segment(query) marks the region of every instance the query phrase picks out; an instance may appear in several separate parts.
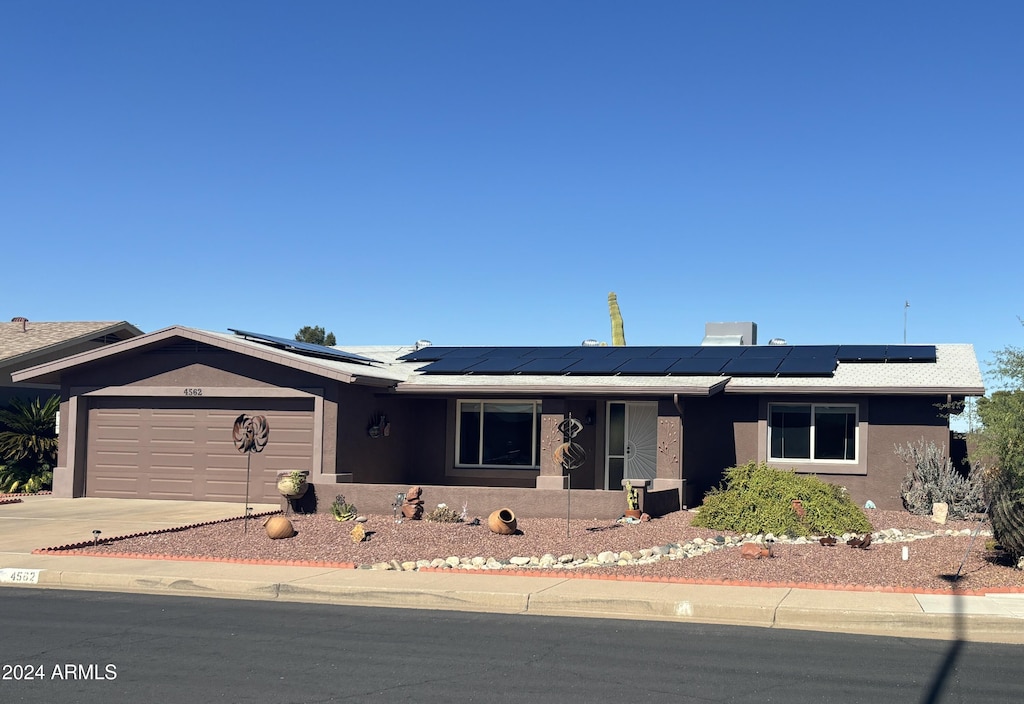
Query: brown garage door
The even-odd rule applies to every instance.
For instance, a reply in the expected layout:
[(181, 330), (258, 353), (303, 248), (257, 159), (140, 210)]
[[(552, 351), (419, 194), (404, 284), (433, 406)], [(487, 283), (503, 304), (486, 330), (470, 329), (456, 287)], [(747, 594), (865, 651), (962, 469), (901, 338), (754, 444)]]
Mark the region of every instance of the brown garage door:
[(252, 502), (278, 502), (277, 471), (312, 470), (313, 440), (312, 400), (299, 399), (150, 399), (94, 398), (88, 413), (86, 495), (96, 497), (228, 501), (243, 501), (246, 493), (246, 455), (237, 452), (232, 440), (232, 426), (241, 413), (266, 416), (271, 433), (264, 451), (251, 455), (249, 495)]

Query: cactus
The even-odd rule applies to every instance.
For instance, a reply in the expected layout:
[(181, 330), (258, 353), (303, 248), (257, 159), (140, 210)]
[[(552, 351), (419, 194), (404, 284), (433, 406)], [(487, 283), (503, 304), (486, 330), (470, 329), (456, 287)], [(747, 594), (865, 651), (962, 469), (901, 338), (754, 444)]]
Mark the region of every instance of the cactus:
[(345, 496), (338, 494), (331, 506), (331, 510), (332, 514), (337, 521), (345, 521), (354, 520), (357, 516), (357, 509), (355, 505), (345, 501)]
[(627, 480), (626, 485), (626, 497), (628, 510), (639, 510), (638, 492), (632, 485), (630, 481)]
[(991, 502), (989, 514), (995, 540), (1016, 562), (1024, 558), (1024, 488), (1015, 479), (1015, 473), (1000, 469), (989, 472), (986, 483)]
[(608, 293), (608, 303), (611, 320), (612, 336), (612, 346), (626, 346), (623, 321), (617, 300), (617, 295), (613, 292)]

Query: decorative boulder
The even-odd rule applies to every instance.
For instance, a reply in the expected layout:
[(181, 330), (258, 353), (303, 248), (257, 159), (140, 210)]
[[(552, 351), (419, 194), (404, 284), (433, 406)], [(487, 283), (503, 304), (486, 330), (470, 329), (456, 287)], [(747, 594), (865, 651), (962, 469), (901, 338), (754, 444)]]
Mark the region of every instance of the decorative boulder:
[(283, 516), (272, 516), (263, 523), (268, 536), (272, 539), (280, 539), (294, 537), (295, 531), (291, 521)]

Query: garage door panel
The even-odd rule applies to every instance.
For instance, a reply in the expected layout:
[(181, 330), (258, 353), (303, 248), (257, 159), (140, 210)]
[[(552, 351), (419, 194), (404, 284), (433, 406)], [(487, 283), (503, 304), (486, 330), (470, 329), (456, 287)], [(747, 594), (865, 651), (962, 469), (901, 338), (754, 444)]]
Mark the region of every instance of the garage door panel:
[[(278, 399), (258, 401), (200, 399), (194, 408), (183, 408), (181, 399), (125, 399), (106, 398), (95, 400), (88, 413), (86, 494), (92, 496), (243, 501), (246, 494), (246, 466), (249, 461), (249, 497), (252, 502), (277, 502), (276, 476), (278, 471), (312, 470), (313, 432), (312, 402), (295, 399)], [(262, 452), (247, 456), (238, 452), (232, 440), (233, 423), (241, 413), (266, 416), (270, 431), (268, 444)], [(220, 407), (240, 402), (253, 404), (248, 408)], [(121, 408), (119, 404), (140, 402), (139, 408)]]

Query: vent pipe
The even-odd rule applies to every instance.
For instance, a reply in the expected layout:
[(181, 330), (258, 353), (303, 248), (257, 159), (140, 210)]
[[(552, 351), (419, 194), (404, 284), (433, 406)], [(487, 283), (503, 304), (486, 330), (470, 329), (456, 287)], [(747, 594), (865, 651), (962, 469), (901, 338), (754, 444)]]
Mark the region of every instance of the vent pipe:
[(28, 319), (24, 317), (14, 317), (11, 322), (14, 323), (21, 323), (22, 328), (21, 332), (27, 332), (27, 325)]

